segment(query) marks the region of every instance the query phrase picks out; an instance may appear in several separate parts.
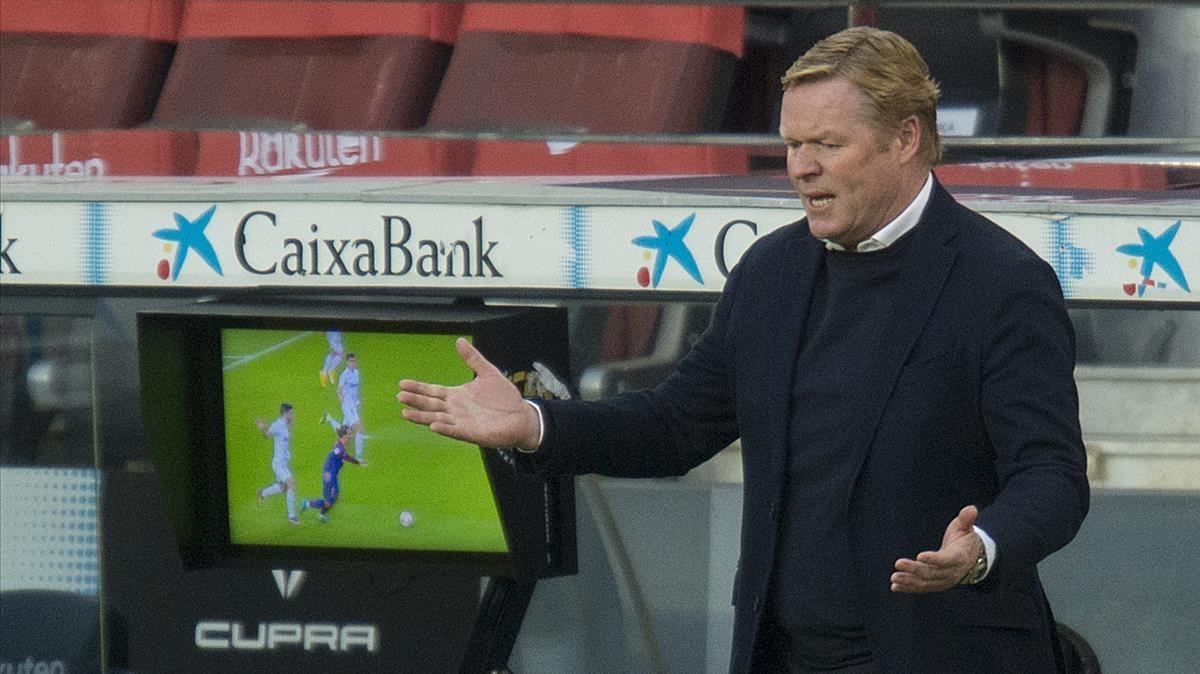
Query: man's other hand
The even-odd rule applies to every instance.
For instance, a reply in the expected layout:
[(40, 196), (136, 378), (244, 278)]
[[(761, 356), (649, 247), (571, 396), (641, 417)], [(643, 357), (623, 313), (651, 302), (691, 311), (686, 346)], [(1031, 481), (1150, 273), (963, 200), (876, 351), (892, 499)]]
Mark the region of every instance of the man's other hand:
[(956, 585), (974, 566), (983, 548), (983, 542), (974, 531), (973, 526), (978, 516), (978, 509), (972, 505), (962, 509), (946, 528), (940, 548), (935, 551), (925, 551), (918, 554), (915, 559), (902, 558), (896, 561), (895, 570), (891, 577), (891, 591), (896, 592), (921, 593), (943, 591)]

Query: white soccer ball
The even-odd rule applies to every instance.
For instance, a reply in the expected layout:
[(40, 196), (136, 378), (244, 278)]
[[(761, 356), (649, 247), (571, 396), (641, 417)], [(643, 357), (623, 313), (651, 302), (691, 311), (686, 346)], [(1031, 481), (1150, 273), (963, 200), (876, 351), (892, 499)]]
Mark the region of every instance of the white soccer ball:
[(414, 520), (414, 516), (411, 512), (407, 510), (400, 511), (399, 520), (400, 524), (404, 527), (408, 527), (412, 526)]

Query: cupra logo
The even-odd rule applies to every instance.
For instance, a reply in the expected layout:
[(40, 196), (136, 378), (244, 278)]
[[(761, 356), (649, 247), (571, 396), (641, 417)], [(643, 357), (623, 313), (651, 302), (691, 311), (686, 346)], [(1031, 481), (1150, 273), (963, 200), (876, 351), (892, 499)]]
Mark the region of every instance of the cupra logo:
[(194, 250), (218, 275), (223, 275), (220, 263), (215, 251), (204, 231), (209, 224), (217, 206), (213, 205), (192, 221), (177, 212), (174, 215), (176, 229), (163, 228), (154, 232), (152, 236), (167, 242), (164, 246), (164, 252), (169, 253), (174, 243), (175, 253), (173, 263), (169, 263), (166, 259), (160, 260), (156, 268), (156, 272), (159, 278), (165, 280), (169, 275), (172, 281), (176, 280), (187, 259), (189, 252)]
[(632, 239), (633, 244), (648, 249), (643, 255), (646, 260), (650, 260), (651, 250), (657, 251), (652, 272), (645, 267), (638, 268), (637, 281), (643, 287), (650, 286), (657, 289), (668, 260), (673, 258), (697, 283), (704, 283), (695, 259), (684, 240), (696, 217), (694, 213), (685, 218), (673, 228), (669, 230), (661, 221), (652, 220), (655, 232), (655, 236), (642, 236)]
[(273, 569), (272, 574), (281, 597), (285, 599), (292, 599), (297, 595), (306, 575), (305, 571), (299, 570)]
[(1182, 221), (1178, 220), (1160, 235), (1154, 236), (1144, 228), (1138, 227), (1139, 243), (1124, 244), (1116, 248), (1117, 252), (1131, 256), (1129, 263), (1131, 268), (1137, 266), (1137, 258), (1142, 258), (1139, 274), (1142, 278), (1140, 282), (1124, 284), (1123, 289), (1126, 294), (1131, 296), (1136, 292), (1138, 297), (1142, 297), (1147, 287), (1166, 288), (1168, 283), (1153, 278), (1155, 266), (1159, 267), (1166, 275), (1186, 292), (1191, 292), (1181, 266), (1174, 254), (1170, 251), (1170, 247), (1181, 225)]

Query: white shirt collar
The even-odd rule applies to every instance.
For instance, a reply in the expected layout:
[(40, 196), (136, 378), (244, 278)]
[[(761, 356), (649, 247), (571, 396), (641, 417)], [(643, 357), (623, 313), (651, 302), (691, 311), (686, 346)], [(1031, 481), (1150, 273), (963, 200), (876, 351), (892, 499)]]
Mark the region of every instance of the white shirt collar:
[[(870, 252), (885, 249), (916, 226), (930, 198), (933, 184), (933, 176), (931, 171), (927, 176), (923, 186), (912, 202), (894, 219), (879, 230), (872, 236), (857, 245), (855, 252)], [(822, 240), (828, 250), (843, 251), (847, 250), (842, 246), (830, 240)]]

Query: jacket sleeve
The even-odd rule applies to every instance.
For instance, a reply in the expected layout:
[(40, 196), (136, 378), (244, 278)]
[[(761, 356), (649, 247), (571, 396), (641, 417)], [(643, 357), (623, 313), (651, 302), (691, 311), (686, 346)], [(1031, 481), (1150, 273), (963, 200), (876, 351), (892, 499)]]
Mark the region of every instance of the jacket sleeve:
[(986, 432), (995, 453), (995, 468), (999, 483), (998, 497), (981, 512), (978, 524), (997, 542), (998, 550), (996, 573), (1002, 575), (1031, 567), (1073, 539), (1089, 508), (1089, 487), (1086, 475), (1086, 457), (1079, 424), (1078, 399), (1074, 378), (1074, 335), (1057, 280), (1048, 266), (1039, 260), (1028, 262), (1016, 277), (1023, 285), (1010, 291), (987, 320), (981, 376), (981, 404)]
[(739, 270), (735, 269), (729, 278), (706, 331), (667, 379), (653, 390), (631, 392), (600, 401), (541, 401), (546, 426), (543, 443), (537, 452), (517, 457), (526, 467), (545, 474), (574, 474), (593, 473), (625, 477), (647, 477), (681, 475), (714, 455), (738, 437), (732, 366), (734, 359), (730, 316), (736, 301)]

